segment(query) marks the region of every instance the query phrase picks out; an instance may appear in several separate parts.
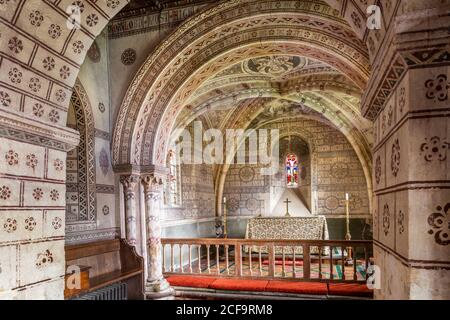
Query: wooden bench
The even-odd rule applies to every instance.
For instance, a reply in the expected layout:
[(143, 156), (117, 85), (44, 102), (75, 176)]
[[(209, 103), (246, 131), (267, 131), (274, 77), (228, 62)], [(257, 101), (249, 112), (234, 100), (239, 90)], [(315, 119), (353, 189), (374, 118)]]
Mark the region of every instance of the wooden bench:
[(104, 287), (124, 281), (127, 285), (127, 295), (128, 299), (144, 299), (144, 260), (136, 252), (134, 247), (128, 245), (124, 239), (115, 239), (105, 241), (76, 245), (65, 246), (66, 262), (66, 266), (78, 266), (81, 271), (81, 284), (80, 288), (74, 289), (69, 289), (67, 285), (70, 274), (66, 275), (65, 299), (70, 299), (84, 294), (93, 292)]

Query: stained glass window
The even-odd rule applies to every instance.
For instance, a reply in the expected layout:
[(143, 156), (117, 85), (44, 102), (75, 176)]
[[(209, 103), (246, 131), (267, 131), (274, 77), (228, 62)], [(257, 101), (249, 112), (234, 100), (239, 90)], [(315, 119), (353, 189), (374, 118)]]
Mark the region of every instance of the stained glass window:
[(298, 187), (298, 176), (299, 178), (298, 161), (297, 156), (294, 154), (288, 154), (286, 157), (285, 168), (286, 166), (286, 184), (288, 188), (294, 188)]

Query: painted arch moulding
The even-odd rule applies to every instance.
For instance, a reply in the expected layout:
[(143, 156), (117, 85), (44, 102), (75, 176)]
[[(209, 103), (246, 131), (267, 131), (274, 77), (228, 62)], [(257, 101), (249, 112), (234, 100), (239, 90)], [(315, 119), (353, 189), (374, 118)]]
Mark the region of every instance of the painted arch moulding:
[(234, 63), (253, 57), (271, 54), (294, 54), (306, 56), (326, 62), (352, 79), (360, 88), (364, 88), (370, 72), (367, 49), (342, 18), (337, 16), (331, 8), (324, 4), (314, 3), (324, 9), (311, 8), (313, 2), (307, 2), (302, 6), (295, 7), (298, 1), (273, 2), (260, 0), (256, 1), (228, 1), (215, 6), (192, 18), (178, 28), (169, 38), (165, 40), (147, 60), (140, 69), (128, 90), (118, 115), (113, 140), (113, 165), (133, 164), (137, 165), (162, 164), (168, 136), (173, 125), (174, 118), (183, 107), (182, 102), (208, 78)]

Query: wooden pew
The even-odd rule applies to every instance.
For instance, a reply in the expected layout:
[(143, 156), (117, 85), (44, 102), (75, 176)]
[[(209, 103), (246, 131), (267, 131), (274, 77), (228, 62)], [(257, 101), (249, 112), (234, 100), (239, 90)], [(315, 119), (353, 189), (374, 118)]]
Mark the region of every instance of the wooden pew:
[(66, 267), (73, 266), (79, 266), (81, 270), (81, 288), (75, 289), (69, 289), (66, 281), (70, 278), (70, 274), (66, 275), (65, 299), (69, 299), (83, 294), (92, 292), (107, 286), (120, 282), (126, 282), (128, 299), (144, 299), (144, 260), (136, 252), (134, 247), (128, 245), (124, 239), (115, 239), (103, 241), (76, 245), (65, 246), (66, 262)]

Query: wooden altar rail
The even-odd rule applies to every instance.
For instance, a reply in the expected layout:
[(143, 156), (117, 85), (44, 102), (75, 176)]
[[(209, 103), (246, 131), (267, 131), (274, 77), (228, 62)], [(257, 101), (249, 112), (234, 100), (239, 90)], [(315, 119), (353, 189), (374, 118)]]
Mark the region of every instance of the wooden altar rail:
[[(208, 276), (217, 277), (247, 279), (286, 280), (332, 282), (365, 282), (368, 276), (366, 271), (369, 264), (369, 255), (373, 245), (372, 241), (346, 240), (278, 240), (229, 239), (211, 238), (183, 239), (166, 239), (161, 239), (163, 251), (163, 271), (165, 276), (176, 275)], [(333, 255), (333, 248), (340, 248), (342, 252), (351, 252), (348, 257)], [(315, 260), (318, 267), (318, 277), (311, 277), (311, 266)], [(338, 264), (342, 267), (342, 278), (337, 278), (333, 268)], [(357, 276), (357, 260), (365, 273), (363, 278)], [(344, 269), (353, 268), (352, 276), (349, 280), (345, 274)], [(281, 275), (276, 273), (276, 262), (281, 259)], [(268, 262), (268, 271), (264, 272), (263, 267), (263, 256)], [(302, 269), (300, 273), (295, 261), (302, 262)], [(247, 274), (244, 274), (243, 265), (246, 261), (248, 265)], [(349, 259), (354, 262), (352, 266), (345, 266)], [(268, 254), (262, 254), (263, 248), (267, 248)], [(296, 254), (298, 248), (302, 248), (302, 254)], [(323, 272), (329, 272), (330, 277), (324, 277)], [(288, 261), (292, 264), (289, 268), (285, 265)], [(175, 264), (176, 256), (181, 263)], [(276, 251), (281, 251), (277, 259)], [(311, 250), (319, 253), (311, 255)], [(327, 261), (330, 266), (323, 266)], [(242, 250), (247, 247), (253, 250)], [(201, 258), (193, 259), (193, 255)], [(252, 267), (256, 265), (256, 270)]]

